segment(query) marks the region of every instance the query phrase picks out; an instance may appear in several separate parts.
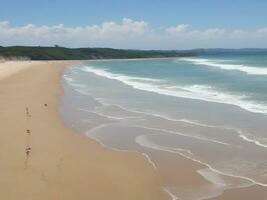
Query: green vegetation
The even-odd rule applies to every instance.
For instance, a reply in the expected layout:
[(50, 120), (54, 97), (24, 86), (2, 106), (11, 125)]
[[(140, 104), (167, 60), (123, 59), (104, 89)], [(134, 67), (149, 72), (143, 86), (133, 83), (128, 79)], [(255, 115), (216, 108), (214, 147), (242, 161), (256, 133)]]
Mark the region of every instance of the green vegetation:
[(125, 50), (121, 49), (101, 48), (76, 48), (76, 49), (60, 47), (56, 45), (53, 47), (28, 47), (24, 46), (0, 47), (0, 57), (3, 57), (7, 59), (11, 59), (18, 58), (34, 60), (78, 60), (101, 59), (118, 59), (141, 58), (154, 58), (175, 57), (179, 57), (190, 56), (194, 55), (190, 52), (178, 51), (168, 51), (150, 50), (144, 51), (146, 50)]

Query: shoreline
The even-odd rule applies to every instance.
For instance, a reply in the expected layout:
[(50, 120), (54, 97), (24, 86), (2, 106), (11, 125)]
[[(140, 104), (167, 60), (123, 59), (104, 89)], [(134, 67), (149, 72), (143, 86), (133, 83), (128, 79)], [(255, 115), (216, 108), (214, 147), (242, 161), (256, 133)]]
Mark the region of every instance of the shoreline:
[[(166, 180), (164, 185), (166, 186), (170, 186), (170, 188), (173, 189), (171, 186), (176, 187), (174, 186), (178, 186), (178, 188), (184, 188), (189, 185), (190, 191), (194, 194), (194, 190), (190, 187), (193, 186), (196, 190), (197, 191), (200, 187), (200, 185), (204, 186), (203, 185), (208, 183), (212, 183), (216, 190), (214, 191), (218, 191), (216, 186), (220, 185), (220, 184), (224, 185), (221, 182), (220, 177), (225, 178), (225, 186), (221, 186), (221, 188), (226, 188), (222, 190), (224, 191), (227, 195), (228, 191), (234, 190), (235, 191), (233, 188), (243, 187), (248, 189), (249, 190), (250, 190), (251, 183), (252, 185), (251, 180), (245, 179), (247, 178), (227, 174), (215, 170), (209, 165), (185, 156), (186, 155), (176, 155), (178, 156), (173, 156), (174, 158), (178, 160), (175, 167), (170, 167), (171, 174), (170, 172), (164, 173), (159, 172), (161, 176), (165, 180)], [(116, 126), (112, 127), (112, 124), (109, 128), (105, 128), (105, 127), (99, 131), (95, 131), (95, 136), (93, 136), (93, 139), (98, 140), (94, 138), (94, 137), (98, 138), (98, 136), (100, 140), (100, 144), (102, 139), (105, 144), (107, 145), (104, 146), (108, 147), (113, 148), (117, 149), (116, 144), (120, 151), (120, 144), (122, 147), (122, 149), (127, 149), (127, 144), (129, 147), (129, 151), (135, 151), (135, 147), (131, 146), (135, 144), (130, 141), (131, 140), (133, 135), (135, 135), (133, 131), (130, 130), (134, 127), (129, 127), (131, 129), (126, 130), (127, 129), (122, 129), (116, 128)], [(99, 107), (100, 112), (95, 112), (93, 108), (90, 107), (94, 105), (88, 104), (82, 106), (80, 107), (85, 108), (83, 107), (87, 105), (90, 109), (88, 111), (84, 110), (89, 113), (91, 113), (86, 116), (86, 114), (80, 113), (81, 115), (81, 119), (85, 119), (96, 116), (96, 118), (101, 117), (99, 118), (105, 117), (113, 119), (113, 115), (115, 119), (120, 109), (122, 109), (121, 112), (122, 114), (126, 109), (126, 112), (139, 112), (137, 111), (129, 110), (129, 108), (123, 107), (121, 105), (117, 105), (113, 103), (111, 105), (116, 107), (115, 110), (115, 115), (112, 114), (112, 111), (110, 112), (109, 108), (105, 108), (105, 102), (103, 102), (97, 98), (102, 95), (95, 96), (96, 100), (94, 100), (94, 95), (93, 91), (96, 91), (88, 85), (87, 86), (91, 92), (86, 93), (86, 89), (84, 92), (87, 96), (88, 95), (93, 97), (88, 101), (92, 102), (96, 101), (96, 102), (100, 103), (100, 107), (98, 104), (97, 108)], [(93, 87), (96, 87), (102, 86), (103, 85), (99, 84), (96, 83), (96, 86), (94, 86), (94, 84), (92, 81), (94, 81), (94, 75), (87, 74), (87, 76), (82, 77), (73, 75), (75, 74), (79, 74), (79, 72), (83, 72), (83, 70), (78, 69), (79, 68), (78, 66), (76, 70), (68, 70), (64, 76), (65, 76), (71, 79), (71, 82), (70, 80), (66, 78), (67, 82), (63, 85), (70, 85), (70, 89), (66, 89), (74, 92), (67, 93), (70, 100), (73, 94), (76, 94), (76, 90), (81, 89), (78, 87), (72, 87), (71, 85), (75, 83), (78, 84), (83, 85), (83, 87), (85, 87), (87, 83), (93, 84)], [(197, 172), (197, 175), (201, 176), (198, 183), (200, 183), (198, 186), (196, 179), (189, 183), (190, 181), (187, 182), (187, 179), (182, 179), (181, 176), (182, 176), (197, 177), (196, 174)], [(226, 179), (234, 179), (238, 182), (240, 178), (240, 182), (247, 181), (250, 183), (243, 185), (243, 183), (239, 185), (239, 182), (236, 186), (228, 184), (228, 180), (230, 182), (232, 181)], [(131, 139), (130, 140), (124, 139), (121, 140), (124, 142), (118, 142), (114, 139), (113, 141), (113, 138), (123, 138), (123, 132), (127, 133), (128, 132)], [(150, 159), (152, 162), (156, 160), (152, 165), (157, 167), (158, 162), (160, 159), (157, 160), (157, 155), (149, 155)], [(193, 167), (199, 166), (199, 168), (194, 168), (196, 170), (187, 171), (187, 173), (185, 173), (186, 170), (183, 165), (185, 161), (189, 164), (186, 166), (188, 169), (192, 169)], [(212, 192), (211, 195), (208, 195), (204, 197), (206, 199), (211, 198), (217, 196), (219, 197), (222, 193), (218, 194)], [(208, 126), (210, 125), (200, 124), (192, 121), (188, 124), (193, 124), (197, 123), (197, 126)], [(212, 140), (212, 142), (219, 143), (225, 145), (230, 145), (227, 143), (221, 142), (215, 141), (217, 140)], [(82, 94), (81, 96), (81, 102), (83, 102), (87, 99), (90, 98), (85, 96), (83, 100)], [(143, 132), (139, 129), (140, 130), (135, 130), (136, 134), (144, 135), (140, 133)], [(180, 176), (180, 177), (173, 182), (170, 183), (169, 180), (173, 181), (175, 176)], [(179, 195), (180, 193), (175, 192), (173, 193), (177, 195), (177, 197), (181, 197), (184, 195)], [(78, 111), (76, 117), (80, 120)], [(89, 82), (86, 82), (87, 79), (93, 79)], [(137, 152), (141, 153), (146, 152), (141, 150)], [(78, 97), (79, 93), (83, 94), (83, 92), (77, 92)], [(107, 111), (107, 116), (105, 116), (105, 111)], [(79, 104), (75, 105), (79, 108)], [(67, 114), (71, 116), (71, 112)], [(144, 129), (144, 134), (145, 136), (146, 132)], [(160, 153), (160, 152), (158, 153), (163, 155), (165, 153)], [(207, 172), (206, 168), (210, 168)], [(205, 179), (205, 183), (203, 183), (203, 179)], [(167, 160), (163, 157), (163, 162), (164, 164), (164, 159)], [(172, 168), (176, 169), (177, 170), (172, 170)], [(110, 85), (112, 85), (112, 82), (110, 82)], [(132, 114), (129, 114), (129, 116), (132, 116)], [(210, 171), (212, 173), (206, 173)], [(103, 118), (99, 121), (104, 120)], [(167, 153), (165, 156), (168, 157)], [(134, 114), (133, 114), (134, 117), (136, 115)], [(198, 131), (197, 129), (194, 131)], [(110, 130), (111, 132), (107, 131)], [(128, 94), (127, 91), (126, 94)], [(79, 102), (78, 99), (77, 102)], [(75, 119), (72, 120), (75, 121)], [(78, 121), (77, 124), (79, 124)], [(65, 101), (68, 102), (70, 101)], [(123, 113), (122, 116), (124, 115)], [(215, 130), (210, 130), (213, 131)], [(170, 131), (165, 131), (168, 132)], [(183, 162), (178, 162), (181, 161)]]
[[(19, 199), (24, 200), (33, 198), (38, 200), (51, 199), (100, 199), (104, 199), (155, 200), (176, 199), (166, 185), (171, 179), (171, 184), (184, 188), (193, 188), (198, 189), (209, 182), (198, 171), (205, 169), (206, 165), (177, 154), (177, 161), (170, 171), (159, 175), (156, 164), (152, 161), (162, 159), (168, 161), (168, 156), (164, 153), (150, 156), (141, 152), (112, 149), (93, 138), (81, 134), (66, 127), (58, 111), (61, 101), (59, 97), (63, 95), (63, 87), (60, 83), (60, 79), (64, 70), (67, 66), (79, 62), (75, 61), (8, 61), (0, 64), (0, 111), (0, 120), (5, 124), (1, 127), (0, 140), (0, 171), (2, 178), (0, 182), (1, 197), (12, 200)], [(256, 185), (247, 187), (227, 189), (216, 197), (207, 197), (207, 199), (230, 200), (249, 199), (247, 195), (255, 193), (261, 200), (267, 193), (266, 189)], [(1, 69), (12, 66), (10, 71), (1, 71)]]
[(162, 189), (161, 182), (157, 174), (149, 162), (143, 156), (136, 153), (122, 152), (118, 152), (103, 148), (95, 141), (66, 128), (63, 123), (57, 110), (60, 103), (59, 96), (63, 94), (63, 90), (59, 83), (60, 76), (65, 67), (69, 62), (59, 61), (55, 62), (51, 61), (47, 61), (36, 64), (35, 60), (30, 62), (34, 65), (18, 71), (0, 80), (1, 82), (0, 88), (1, 92), (0, 107), (1, 107), (0, 120), (5, 124), (1, 128), (2, 132), (0, 136), (2, 142), (0, 148), (2, 160), (0, 164), (1, 177), (0, 186), (1, 197), (8, 199), (41, 199), (115, 199), (127, 199), (131, 200), (142, 199), (170, 199), (169, 195)]

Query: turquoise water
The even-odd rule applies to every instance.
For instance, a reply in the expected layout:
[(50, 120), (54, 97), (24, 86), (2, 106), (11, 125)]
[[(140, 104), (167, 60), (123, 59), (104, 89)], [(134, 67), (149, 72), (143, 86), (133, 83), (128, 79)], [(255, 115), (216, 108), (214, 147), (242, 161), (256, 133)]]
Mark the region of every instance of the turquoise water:
[[(217, 196), (227, 189), (241, 187), (248, 187), (255, 184), (267, 188), (267, 162), (266, 158), (267, 150), (267, 54), (245, 53), (247, 54), (221, 54), (182, 58), (135, 60), (113, 61), (86, 61), (80, 64), (67, 68), (64, 73), (62, 81), (66, 93), (62, 98), (63, 105), (61, 110), (67, 124), (76, 129), (95, 139), (107, 147), (144, 153), (152, 158), (163, 152), (174, 155), (178, 154), (204, 165), (207, 168), (197, 172), (211, 183), (204, 188), (176, 188), (164, 182), (164, 188), (174, 196), (184, 199), (204, 199), (211, 196)], [(153, 159), (149, 161), (154, 163), (155, 167), (160, 167), (165, 161)], [(88, 129), (93, 126), (94, 130)]]
[(90, 62), (88, 68), (83, 70), (108, 78), (114, 79), (138, 89), (155, 92), (166, 95), (223, 103), (236, 105), (248, 111), (267, 114), (267, 61), (266, 56), (255, 56), (248, 57), (246, 56), (217, 56), (190, 58), (159, 60), (132, 61), (108, 62)]

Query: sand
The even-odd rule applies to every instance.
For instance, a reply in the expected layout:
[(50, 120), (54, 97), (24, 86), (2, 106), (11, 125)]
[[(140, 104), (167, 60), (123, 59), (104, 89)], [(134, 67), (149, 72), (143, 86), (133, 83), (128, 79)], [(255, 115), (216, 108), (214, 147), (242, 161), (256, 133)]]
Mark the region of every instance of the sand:
[(4, 78), (6, 78), (20, 71), (32, 66), (33, 65), (39, 64), (43, 64), (46, 62), (42, 62), (34, 61), (36, 62), (26, 61), (5, 61), (0, 59), (0, 80)]
[(162, 189), (160, 177), (143, 155), (135, 153), (122, 152), (105, 149), (95, 142), (78, 133), (65, 128), (57, 110), (60, 104), (58, 96), (64, 94), (58, 80), (67, 62), (38, 62), (20, 61), (18, 62), (8, 62), (0, 63), (0, 120), (1, 124), (0, 133), (0, 198), (8, 200), (40, 200), (57, 199), (72, 200), (91, 199), (100, 200), (104, 199), (115, 200), (144, 200), (171, 199)]

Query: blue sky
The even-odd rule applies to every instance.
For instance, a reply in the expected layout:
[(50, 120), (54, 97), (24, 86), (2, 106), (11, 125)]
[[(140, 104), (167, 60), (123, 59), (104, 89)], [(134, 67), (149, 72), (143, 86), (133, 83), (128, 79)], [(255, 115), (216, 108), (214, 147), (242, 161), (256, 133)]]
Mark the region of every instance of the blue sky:
[[(224, 30), (229, 36), (229, 32), (240, 31), (246, 32), (246, 39), (250, 40), (246, 43), (241, 42), (232, 44), (232, 41), (224, 41), (228, 38), (219, 38), (222, 42), (216, 42), (202, 41), (204, 36), (199, 38), (200, 43), (194, 45), (190, 43), (186, 44), (180, 44), (181, 48), (214, 47), (221, 45), (225, 47), (244, 47), (242, 45), (260, 47), (266, 44), (265, 40), (262, 36), (256, 39), (251, 35), (260, 30), (264, 30), (267, 26), (267, 0), (165, 0), (67, 0), (5, 0), (7, 1), (0, 0), (0, 21), (7, 21), (9, 29), (23, 27), (29, 24), (33, 24), (37, 28), (43, 26), (55, 26), (63, 23), (65, 27), (83, 27), (96, 25), (99, 26), (106, 22), (113, 22), (121, 25), (124, 18), (130, 19), (134, 22), (145, 22), (150, 29), (149, 33), (147, 31), (145, 37), (150, 39), (148, 34), (152, 34), (151, 30), (154, 34), (154, 38), (166, 39), (162, 32), (168, 28), (183, 24), (188, 26), (187, 30), (202, 32), (212, 29), (220, 30)], [(139, 48), (162, 48), (162, 49), (175, 48), (175, 45), (179, 46), (179, 42), (172, 46), (170, 40), (176, 40), (178, 36), (167, 39), (164, 47), (164, 41), (158, 45), (152, 45), (153, 40), (146, 44), (142, 43)], [(128, 44), (122, 41), (113, 44), (105, 41), (101, 38), (101, 42), (91, 43), (93, 45), (107, 46), (112, 45), (119, 48), (138, 48), (133, 40)], [(38, 44), (38, 40), (31, 42), (25, 36), (19, 40), (10, 39), (6, 35), (14, 32), (10, 31), (1, 39), (8, 39), (7, 41), (0, 41), (4, 45), (12, 45), (16, 42), (19, 44)], [(67, 46), (83, 46), (81, 41), (72, 43), (65, 41), (61, 38), (58, 42)], [(48, 38), (39, 38), (39, 44), (49, 45)], [(84, 46), (90, 46), (90, 43), (84, 43)], [(140, 34), (135, 40), (140, 39)], [(120, 26), (117, 33), (120, 34)], [(181, 34), (179, 34), (180, 40), (182, 40)], [(73, 35), (71, 39), (76, 39)], [(57, 42), (55, 39), (51, 42)], [(209, 33), (206, 37), (210, 37)], [(156, 36), (155, 32), (159, 33)], [(197, 42), (198, 39), (194, 37)]]

